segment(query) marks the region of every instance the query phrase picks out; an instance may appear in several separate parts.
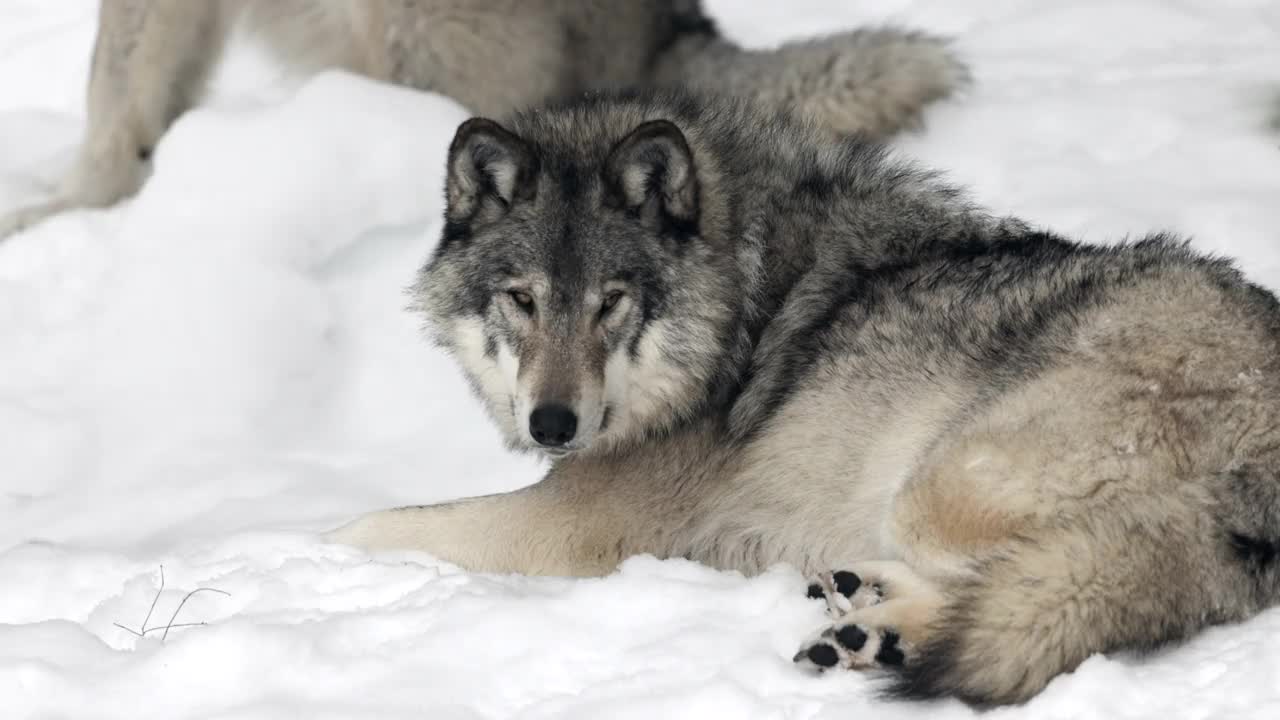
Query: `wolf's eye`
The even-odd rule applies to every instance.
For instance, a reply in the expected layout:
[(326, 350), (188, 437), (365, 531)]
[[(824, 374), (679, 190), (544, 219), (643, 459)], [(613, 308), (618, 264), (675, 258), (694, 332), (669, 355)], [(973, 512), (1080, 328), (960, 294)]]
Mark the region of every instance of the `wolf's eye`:
[(623, 291), (612, 291), (605, 295), (601, 305), (600, 313), (602, 317), (611, 311), (619, 302), (623, 296)]
[(534, 300), (530, 294), (520, 291), (514, 290), (507, 292), (515, 304), (523, 311), (527, 313), (532, 314), (534, 310)]

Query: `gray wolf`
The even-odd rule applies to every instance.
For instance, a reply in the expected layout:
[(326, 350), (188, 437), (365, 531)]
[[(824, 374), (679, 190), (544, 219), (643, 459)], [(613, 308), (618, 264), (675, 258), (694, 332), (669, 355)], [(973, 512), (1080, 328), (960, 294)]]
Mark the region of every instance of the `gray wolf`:
[(336, 66), (384, 81), (449, 95), (476, 113), (491, 115), (588, 91), (639, 86), (706, 86), (809, 112), (834, 129), (882, 137), (918, 123), (924, 106), (951, 93), (966, 79), (966, 70), (940, 39), (892, 29), (863, 30), (796, 42), (770, 51), (747, 51), (724, 39), (694, 0), (155, 0), (102, 0), (89, 89), (87, 130), (75, 166), (51, 199), (0, 217), (0, 239), (67, 208), (107, 206), (135, 192), (149, 174), (151, 153), (170, 125), (197, 102), (229, 38), (238, 31), (261, 41), (286, 63), (303, 72)]
[(1246, 619), (1280, 599), (1280, 303), (1230, 266), (1162, 233), (1110, 247), (1082, 245), (1014, 219), (991, 217), (936, 177), (854, 137), (836, 137), (788, 115), (730, 101), (670, 95), (624, 95), (588, 99), (497, 121), (473, 118), (458, 128), (449, 159), (443, 236), (413, 290), (439, 344), (452, 353), (513, 449), (545, 451), (553, 463), (542, 482), (518, 492), (368, 514), (328, 536), (361, 547), (419, 549), (477, 571), (598, 576), (632, 554), (681, 557), (750, 574), (785, 561), (815, 578), (809, 595), (826, 600), (833, 622), (800, 645), (801, 666), (886, 670), (894, 692), (909, 697), (955, 696), (979, 705), (1020, 703), (1094, 653), (1158, 648), (1209, 625)]

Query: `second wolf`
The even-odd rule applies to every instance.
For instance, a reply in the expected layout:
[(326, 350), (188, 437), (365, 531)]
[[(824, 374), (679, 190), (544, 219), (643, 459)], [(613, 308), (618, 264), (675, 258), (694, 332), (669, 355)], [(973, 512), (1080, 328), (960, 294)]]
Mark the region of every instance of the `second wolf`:
[(786, 561), (817, 577), (812, 594), (826, 597), (835, 622), (804, 643), (796, 661), (809, 666), (892, 669), (907, 696), (956, 695), (979, 704), (1022, 702), (1094, 652), (1154, 648), (1215, 623), (1242, 620), (1280, 601), (1280, 303), (1221, 260), (1205, 258), (1162, 235), (1115, 247), (1088, 247), (979, 212), (937, 179), (853, 139), (839, 140), (789, 118), (726, 102), (644, 97), (600, 99), (517, 115), (504, 125), (476, 118), (460, 127), (450, 152), (445, 230), (416, 290), (440, 343), (454, 354), (513, 447), (543, 450), (555, 459), (544, 481), (515, 493), (372, 514), (332, 536), (365, 547), (419, 548), (474, 570), (579, 575), (607, 573), (630, 554), (682, 557), (749, 573)]
[(852, 32), (790, 44), (772, 51), (745, 51), (723, 38), (695, 0), (102, 0), (88, 96), (88, 127), (76, 165), (53, 199), (0, 217), (0, 238), (68, 208), (105, 206), (135, 192), (149, 172), (151, 152), (174, 119), (196, 103), (230, 36), (238, 29), (264, 42), (286, 63), (303, 70), (338, 66), (385, 81), (449, 95), (476, 113), (495, 114), (592, 90), (648, 86), (694, 86), (791, 107), (812, 114), (833, 129), (882, 137), (918, 122), (923, 106), (952, 92), (967, 73), (939, 39), (889, 29)]

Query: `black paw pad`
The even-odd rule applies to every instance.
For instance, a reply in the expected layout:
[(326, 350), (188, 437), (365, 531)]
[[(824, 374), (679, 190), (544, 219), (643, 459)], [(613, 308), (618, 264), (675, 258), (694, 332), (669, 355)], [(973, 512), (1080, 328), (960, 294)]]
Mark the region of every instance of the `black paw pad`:
[(899, 647), (899, 635), (891, 631), (885, 631), (879, 648), (875, 657), (875, 660), (882, 665), (889, 666), (900, 666), (904, 663), (905, 655)]
[(861, 650), (867, 639), (867, 633), (859, 627), (855, 625), (849, 625), (839, 629), (835, 635), (836, 639), (841, 645), (850, 650), (855, 652)]
[(849, 597), (856, 593), (861, 585), (861, 579), (855, 573), (847, 571), (838, 571), (833, 574), (833, 578), (837, 591), (846, 597)]
[(825, 596), (822, 587), (817, 583), (813, 583), (808, 586), (807, 593), (807, 597), (811, 599), (821, 599)]
[(832, 646), (825, 644), (818, 644), (809, 648), (807, 652), (807, 656), (810, 661), (819, 667), (826, 668), (835, 666), (838, 661), (838, 655), (836, 650)]

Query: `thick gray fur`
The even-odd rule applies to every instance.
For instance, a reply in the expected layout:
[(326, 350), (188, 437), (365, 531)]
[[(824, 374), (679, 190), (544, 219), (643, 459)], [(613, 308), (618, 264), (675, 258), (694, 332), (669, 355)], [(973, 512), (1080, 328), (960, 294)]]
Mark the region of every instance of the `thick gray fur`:
[(630, 554), (682, 557), (750, 574), (782, 561), (815, 575), (836, 620), (801, 644), (800, 665), (893, 670), (896, 691), (910, 697), (953, 695), (978, 704), (1021, 703), (1092, 654), (1156, 648), (1210, 625), (1243, 620), (1278, 601), (1280, 578), (1280, 304), (1221, 259), (1206, 258), (1165, 234), (1105, 248), (1079, 244), (1014, 220), (991, 218), (938, 178), (855, 138), (837, 138), (804, 121), (729, 101), (645, 95), (598, 98), (460, 127), (451, 153), (446, 231), (415, 289), (438, 342), (454, 354), (513, 448), (533, 449), (530, 410), (553, 405), (571, 409), (578, 421), (571, 440), (547, 449), (554, 463), (542, 482), (515, 493), (374, 513), (330, 536), (368, 548), (417, 548), (479, 571), (590, 575), (607, 573)]

